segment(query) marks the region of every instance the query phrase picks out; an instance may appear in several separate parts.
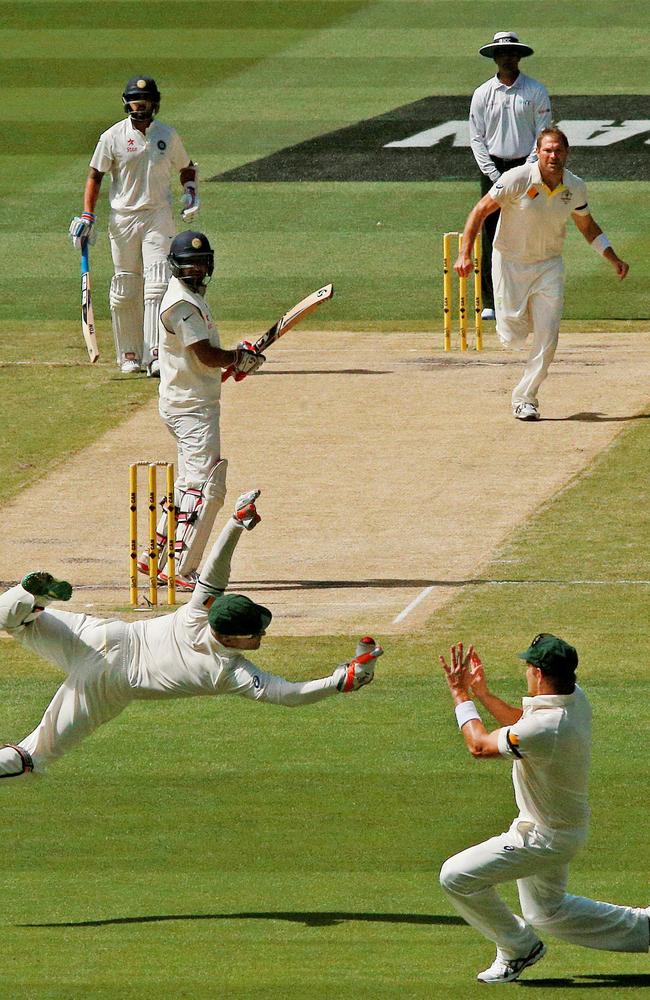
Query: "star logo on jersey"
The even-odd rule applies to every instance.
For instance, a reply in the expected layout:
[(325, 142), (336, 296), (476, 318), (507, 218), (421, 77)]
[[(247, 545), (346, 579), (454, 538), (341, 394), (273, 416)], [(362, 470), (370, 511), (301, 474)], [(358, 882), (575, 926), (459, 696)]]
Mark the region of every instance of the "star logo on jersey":
[(127, 141), (127, 151), (134, 151), (136, 147), (136, 144), (134, 139), (130, 137)]

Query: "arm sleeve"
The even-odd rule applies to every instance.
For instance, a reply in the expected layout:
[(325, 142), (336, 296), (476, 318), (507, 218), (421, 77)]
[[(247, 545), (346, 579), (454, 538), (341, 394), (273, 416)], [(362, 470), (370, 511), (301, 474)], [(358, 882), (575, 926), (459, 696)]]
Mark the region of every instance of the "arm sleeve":
[(208, 599), (221, 593), (226, 589), (230, 577), (232, 556), (244, 529), (231, 516), (224, 526), (205, 561), (198, 581), (189, 603), (195, 607), (204, 607)]
[(113, 157), (110, 143), (105, 134), (102, 134), (98, 142), (90, 162), (89, 166), (102, 173), (106, 173), (110, 171), (113, 164)]
[(523, 717), (511, 726), (502, 727), (498, 732), (498, 748), (500, 755), (512, 759), (520, 759), (533, 755), (546, 755), (551, 752), (555, 741), (555, 726), (540, 713), (535, 713), (533, 717)]
[(171, 156), (173, 166), (178, 172), (190, 164), (190, 158), (186, 151), (178, 133), (174, 131), (173, 135)]
[(538, 90), (535, 100), (533, 112), (534, 136), (532, 149), (528, 157), (529, 161), (537, 161), (536, 143), (537, 137), (542, 130), (551, 126), (552, 122), (552, 113), (550, 97), (545, 87), (540, 84)]
[(254, 700), (290, 707), (296, 707), (320, 701), (338, 693), (333, 676), (302, 682), (290, 682), (281, 677), (261, 670), (243, 657), (238, 657), (222, 681), (224, 694), (235, 694)]
[(501, 206), (507, 202), (509, 197), (509, 193), (500, 177), (493, 185), (488, 193), (491, 198), (499, 203)]
[(171, 306), (161, 317), (163, 324), (168, 331), (176, 335), (183, 346), (188, 346), (194, 343), (209, 339), (208, 331), (204, 320), (196, 306), (188, 302), (180, 301)]
[(552, 111), (550, 97), (545, 87), (540, 84), (538, 95), (536, 99), (534, 111), (535, 131), (536, 137), (545, 128), (551, 127), (552, 121)]
[(575, 191), (576, 208), (572, 210), (576, 215), (586, 216), (590, 214), (590, 210), (588, 200), (586, 184), (582, 183)]
[(527, 183), (525, 178), (516, 175), (515, 170), (504, 172), (494, 184), (488, 193), (490, 197), (502, 206), (510, 202), (514, 202), (526, 192), (527, 188)]
[(485, 122), (483, 101), (476, 90), (471, 100), (469, 121), (470, 144), (475, 159), (480, 171), (495, 181), (499, 176), (499, 172), (491, 158), (485, 142)]

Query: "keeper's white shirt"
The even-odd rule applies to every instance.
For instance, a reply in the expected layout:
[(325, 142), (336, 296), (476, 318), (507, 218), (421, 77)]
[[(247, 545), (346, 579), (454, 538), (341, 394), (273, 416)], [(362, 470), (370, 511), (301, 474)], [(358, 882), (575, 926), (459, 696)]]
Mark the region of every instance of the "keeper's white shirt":
[(171, 205), (172, 197), (170, 188), (172, 176), (191, 163), (176, 129), (154, 120), (144, 134), (134, 127), (129, 117), (108, 129), (101, 135), (90, 162), (91, 167), (103, 173), (110, 173), (111, 181), (109, 198), (111, 209), (117, 212), (127, 212), (145, 210), (154, 210)]
[(501, 211), (493, 246), (509, 261), (525, 264), (536, 263), (561, 256), (566, 233), (566, 221), (571, 214), (588, 215), (587, 189), (583, 180), (564, 168), (562, 183), (551, 191), (542, 180), (538, 162), (524, 164), (505, 172), (496, 182), (487, 194), (500, 205)]
[(492, 155), (504, 159), (519, 159), (533, 154), (538, 134), (543, 129), (551, 125), (551, 103), (547, 90), (542, 84), (520, 72), (512, 86), (504, 85), (496, 75), (475, 90), (470, 104), (469, 126), (471, 147), (479, 169), (494, 181), (500, 173), (491, 160)]
[(172, 277), (161, 303), (159, 326), (160, 399), (164, 402), (166, 408), (186, 412), (218, 404), (221, 392), (221, 368), (205, 366), (187, 347), (207, 339), (212, 347), (221, 347), (219, 333), (213, 321), (210, 309), (203, 296), (193, 292), (179, 279)]
[(591, 744), (591, 707), (582, 689), (578, 685), (571, 695), (541, 695), (523, 698), (523, 715), (514, 725), (502, 728), (498, 734), (499, 752), (513, 760), (513, 782), (516, 802), (520, 812), (520, 819), (533, 822), (544, 831), (584, 834), (589, 820), (588, 784)]

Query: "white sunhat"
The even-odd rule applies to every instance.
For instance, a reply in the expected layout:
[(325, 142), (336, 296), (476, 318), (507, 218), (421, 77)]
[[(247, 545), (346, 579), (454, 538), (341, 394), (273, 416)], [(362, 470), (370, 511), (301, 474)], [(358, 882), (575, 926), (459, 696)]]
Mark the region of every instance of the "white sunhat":
[(528, 56), (532, 55), (534, 51), (531, 47), (520, 42), (518, 35), (511, 31), (505, 31), (501, 32), (496, 32), (492, 42), (479, 48), (479, 54), (488, 58), (492, 58), (496, 49), (511, 49), (522, 57)]

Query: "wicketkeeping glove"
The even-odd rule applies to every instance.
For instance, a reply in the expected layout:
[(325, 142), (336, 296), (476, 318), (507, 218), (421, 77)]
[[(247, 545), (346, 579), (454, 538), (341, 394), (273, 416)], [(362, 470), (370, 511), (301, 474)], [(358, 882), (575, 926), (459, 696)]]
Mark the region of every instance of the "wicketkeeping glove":
[(259, 354), (252, 350), (249, 342), (244, 341), (237, 345), (235, 351), (236, 355), (234, 365), (233, 365), (235, 373), (240, 373), (243, 375), (248, 375), (254, 372), (265, 362), (266, 358), (263, 354)]
[(75, 216), (71, 222), (69, 228), (69, 234), (71, 238), (72, 244), (75, 250), (80, 250), (82, 242), (84, 239), (92, 246), (96, 240), (96, 232), (94, 228), (96, 221), (96, 216), (92, 213), (83, 212), (80, 216)]
[(252, 490), (240, 496), (236, 502), (233, 519), (247, 530), (251, 530), (262, 520), (255, 507), (255, 501), (260, 495), (261, 490)]
[[(343, 693), (356, 690), (372, 682), (374, 678), (374, 669), (376, 659), (383, 654), (383, 649), (374, 643), (374, 639), (370, 637), (364, 637), (357, 646), (357, 655), (350, 662), (341, 664), (334, 669), (333, 676), (338, 690)], [(369, 650), (365, 652), (359, 652), (359, 648)]]
[(73, 589), (71, 585), (66, 581), (61, 581), (56, 579), (49, 573), (45, 571), (36, 571), (28, 574), (22, 579), (21, 584), (25, 590), (34, 596), (48, 599), (66, 601), (70, 600)]

